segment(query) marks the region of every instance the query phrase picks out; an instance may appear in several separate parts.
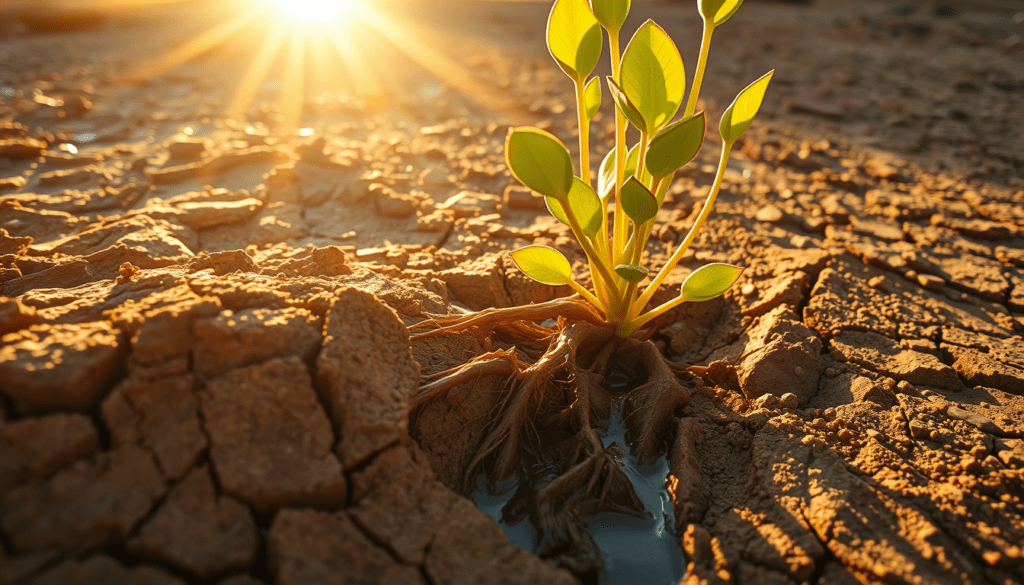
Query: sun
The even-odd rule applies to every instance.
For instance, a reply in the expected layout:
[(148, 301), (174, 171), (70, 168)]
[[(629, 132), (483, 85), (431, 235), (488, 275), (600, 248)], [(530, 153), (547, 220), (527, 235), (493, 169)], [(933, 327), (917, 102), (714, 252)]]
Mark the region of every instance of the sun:
[(331, 19), (348, 10), (354, 9), (360, 0), (269, 0), (279, 10), (291, 18), (311, 22), (320, 22)]

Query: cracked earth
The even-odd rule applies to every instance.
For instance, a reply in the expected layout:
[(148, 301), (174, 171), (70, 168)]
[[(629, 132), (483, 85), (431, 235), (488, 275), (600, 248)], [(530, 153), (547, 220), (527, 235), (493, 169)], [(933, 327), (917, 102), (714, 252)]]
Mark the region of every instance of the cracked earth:
[[(245, 117), (224, 117), (245, 52), (230, 45), (136, 83), (125, 74), (195, 34), (188, 11), (216, 15), (221, 5), (162, 7), (78, 21), (9, 18), (0, 26), (0, 584), (217, 583), (222, 585), (348, 583), (578, 583), (572, 572), (513, 544), (494, 520), (473, 505), (461, 482), (502, 387), (499, 376), (481, 376), (422, 408), (411, 408), (421, 380), (501, 345), (466, 334), (411, 342), (406, 327), (434, 315), (547, 301), (572, 292), (536, 284), (518, 272), (506, 253), (528, 243), (553, 245), (582, 270), (586, 260), (567, 229), (546, 215), (542, 200), (517, 185), (503, 164), (503, 142), (508, 125), (537, 124), (574, 143), (571, 87), (544, 51), (545, 3), (395, 2), (383, 6), (430, 34), (473, 77), (477, 93), (443, 81), (368, 31), (359, 33), (394, 69), (389, 101), (374, 104), (351, 91), (310, 91), (301, 134), (282, 125), (273, 75)], [(712, 260), (748, 267), (726, 297), (678, 308), (659, 319), (649, 337), (667, 359), (695, 374), (690, 400), (666, 434), (667, 483), (689, 584), (1014, 584), (1024, 581), (1024, 285), (1024, 11), (1015, 1), (774, 3), (750, 0), (715, 38), (702, 107), (716, 118), (738, 89), (770, 67), (778, 69), (760, 117), (735, 153), (712, 219), (653, 303), (670, 299), (688, 272)], [(714, 172), (718, 144), (711, 139), (700, 158), (677, 175), (644, 258), (648, 266), (663, 263), (695, 219)], [(699, 42), (699, 18), (691, 4), (636, 0), (629, 28), (652, 16), (675, 37), (690, 68)], [(615, 131), (611, 106), (605, 103), (593, 130), (600, 155)], [(266, 31), (241, 32), (241, 46)]]

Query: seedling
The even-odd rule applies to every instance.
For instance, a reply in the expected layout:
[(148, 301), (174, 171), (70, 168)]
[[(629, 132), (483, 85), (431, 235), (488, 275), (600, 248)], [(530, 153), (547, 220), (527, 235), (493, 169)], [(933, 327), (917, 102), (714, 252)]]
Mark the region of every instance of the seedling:
[[(521, 307), (490, 309), (467, 315), (438, 316), (411, 327), (413, 341), (463, 331), (499, 338), (502, 349), (483, 354), (462, 365), (424, 378), (415, 401), (420, 409), (456, 387), (484, 376), (501, 377), (494, 390), (500, 393), (463, 480), (468, 489), (486, 468), (493, 485), (519, 471), (524, 442), (537, 454), (541, 430), (568, 434), (559, 451), (565, 470), (537, 491), (531, 509), (537, 510), (538, 554), (556, 556), (580, 543), (565, 528), (565, 518), (580, 518), (603, 509), (646, 514), (627, 477), (604, 447), (596, 428), (610, 415), (613, 396), (602, 380), (613, 368), (628, 368), (637, 385), (620, 396), (631, 455), (648, 462), (661, 453), (675, 418), (690, 397), (678, 378), (687, 376), (686, 368), (666, 361), (656, 346), (637, 331), (680, 303), (710, 300), (730, 289), (743, 269), (715, 262), (690, 273), (676, 299), (645, 311), (647, 303), (688, 249), (707, 220), (720, 189), (731, 149), (757, 114), (772, 71), (742, 90), (720, 119), (721, 156), (709, 196), (692, 228), (665, 264), (656, 270), (641, 264), (642, 254), (676, 172), (695, 158), (705, 143), (706, 114), (695, 111), (712, 33), (736, 11), (742, 0), (698, 0), (706, 32), (686, 105), (677, 120), (687, 90), (683, 61), (667, 33), (650, 20), (641, 26), (620, 54), (619, 34), (630, 8), (630, 0), (555, 0), (548, 23), (547, 42), (551, 55), (575, 86), (580, 146), (578, 174), (568, 148), (553, 135), (537, 128), (512, 128), (506, 140), (506, 163), (520, 182), (543, 196), (552, 215), (570, 228), (587, 256), (593, 289), (585, 287), (574, 278), (569, 260), (557, 249), (533, 244), (511, 253), (521, 271), (543, 284), (570, 286), (579, 295)], [(615, 102), (616, 142), (591, 175), (589, 127), (604, 94)], [(604, 28), (609, 42), (612, 75), (602, 81), (592, 75), (602, 50)], [(639, 130), (639, 143), (626, 144), (627, 124)]]
[[(594, 290), (587, 290), (573, 278), (569, 261), (556, 249), (530, 245), (511, 254), (522, 272), (544, 284), (569, 286), (601, 312), (607, 322), (615, 324), (618, 336), (626, 337), (655, 318), (682, 303), (709, 300), (727, 292), (743, 271), (740, 267), (717, 262), (697, 269), (684, 282), (678, 297), (645, 312), (647, 304), (692, 243), (706, 221), (719, 192), (732, 147), (749, 126), (759, 108), (773, 72), (769, 72), (742, 90), (722, 116), (719, 127), (722, 143), (720, 160), (711, 191), (696, 222), (666, 263), (655, 273), (641, 263), (642, 254), (676, 172), (696, 158), (705, 142), (705, 112), (695, 112), (713, 32), (736, 12), (743, 0), (699, 0), (698, 7), (704, 22), (704, 36), (689, 97), (681, 117), (674, 121), (686, 95), (686, 76), (683, 61), (673, 41), (663, 29), (650, 20), (643, 24), (620, 55), (619, 36), (631, 0), (555, 0), (547, 25), (547, 44), (552, 57), (575, 85), (579, 128), (579, 175), (575, 175), (569, 150), (555, 136), (537, 128), (511, 128), (506, 141), (506, 161), (516, 179), (545, 198), (553, 216), (570, 227), (587, 256)], [(599, 168), (596, 191), (591, 181), (589, 126), (602, 101), (600, 79), (591, 76), (602, 52), (602, 26), (609, 39), (612, 75), (606, 79), (608, 92), (616, 107), (616, 141)], [(639, 130), (640, 141), (631, 147), (626, 143), (627, 123)]]

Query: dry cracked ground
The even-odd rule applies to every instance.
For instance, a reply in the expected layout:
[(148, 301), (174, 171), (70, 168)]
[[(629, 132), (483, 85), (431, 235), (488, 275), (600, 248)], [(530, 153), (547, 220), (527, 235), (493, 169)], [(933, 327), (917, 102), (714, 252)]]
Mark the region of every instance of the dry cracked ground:
[[(474, 81), (445, 80), (369, 30), (351, 33), (376, 58), (391, 99), (384, 102), (308, 85), (304, 133), (282, 126), (274, 69), (245, 117), (222, 116), (264, 28), (254, 24), (235, 41), (138, 83), (126, 73), (181, 46), (223, 7), (212, 3), (116, 13), (103, 19), (4, 18), (0, 51), (0, 584), (199, 583), (574, 583), (573, 574), (518, 547), (460, 491), (460, 479), (502, 386), (497, 378), (478, 379), (418, 412), (409, 411), (421, 377), (458, 365), (491, 347), (471, 335), (411, 342), (405, 327), (433, 315), (542, 301), (568, 293), (528, 282), (511, 264), (506, 251), (531, 242), (555, 245), (582, 267), (582, 252), (530, 192), (516, 187), (502, 160), (507, 125), (537, 123), (572, 143), (574, 114), (568, 82), (543, 52), (544, 3), (402, 3), (388, 7)], [(677, 531), (691, 583), (962, 583), (1007, 585), (1024, 581), (1024, 108), (1024, 6), (1013, 1), (748, 3), (716, 36), (703, 106), (714, 118), (737, 90), (772, 66), (778, 70), (760, 120), (734, 157), (714, 216), (661, 298), (691, 270), (711, 260), (748, 267), (730, 295), (668, 314), (650, 335), (666, 357), (701, 376), (666, 440)], [(701, 159), (677, 176), (646, 257), (662, 263), (695, 218), (711, 179), (718, 144), (710, 138)], [(699, 20), (690, 2), (635, 2), (633, 24), (652, 16), (676, 37), (690, 67), (699, 41)], [(594, 126), (599, 145), (613, 134), (608, 103)]]

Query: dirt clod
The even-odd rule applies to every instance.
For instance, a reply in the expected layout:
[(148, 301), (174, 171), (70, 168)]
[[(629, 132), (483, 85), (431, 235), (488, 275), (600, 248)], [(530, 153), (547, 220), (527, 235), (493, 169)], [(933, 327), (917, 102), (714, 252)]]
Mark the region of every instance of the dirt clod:
[(346, 482), (339, 462), (331, 450), (335, 437), (327, 417), (316, 397), (307, 368), (297, 357), (274, 359), (259, 365), (236, 369), (224, 376), (208, 381), (199, 395), (204, 427), (210, 438), (210, 458), (220, 486), (226, 492), (262, 510), (295, 503), (307, 503), (325, 506), (343, 504), (347, 498)]
[(54, 326), (36, 326), (3, 336), (3, 346), (0, 350), (0, 390), (15, 402), (16, 408), (25, 413), (66, 409), (73, 410), (88, 410), (101, 398), (123, 365), (126, 348), (124, 335), (104, 322)]
[(419, 366), (412, 358), (406, 329), (394, 311), (385, 305), (373, 295), (350, 287), (339, 292), (327, 316), (323, 348), (317, 361), (317, 377), (332, 417), (340, 432), (337, 451), (344, 468), (349, 469), (401, 439), (407, 433), (409, 408), (419, 380)]

